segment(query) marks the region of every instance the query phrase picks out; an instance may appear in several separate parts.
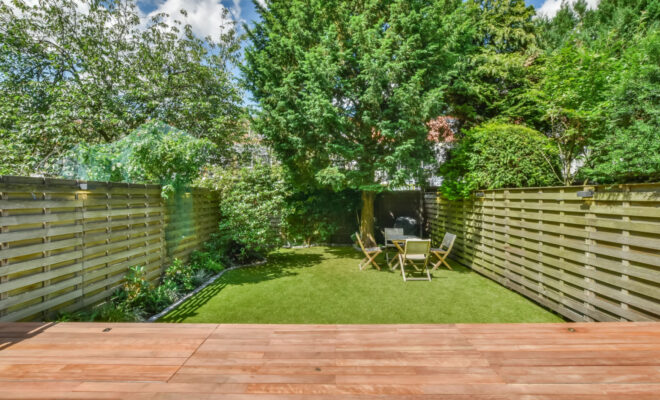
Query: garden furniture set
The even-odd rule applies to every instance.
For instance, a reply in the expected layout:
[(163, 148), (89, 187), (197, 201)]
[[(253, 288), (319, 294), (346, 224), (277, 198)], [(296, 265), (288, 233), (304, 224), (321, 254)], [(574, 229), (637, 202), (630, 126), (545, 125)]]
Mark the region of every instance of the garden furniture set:
[[(380, 266), (376, 263), (375, 258), (385, 250), (386, 260), (392, 271), (400, 267), (402, 274), (403, 281), (414, 280), (431, 280), (430, 271), (436, 270), (440, 265), (444, 265), (450, 270), (452, 270), (451, 266), (447, 263), (446, 259), (450, 253), (457, 235), (446, 232), (439, 248), (431, 248), (431, 239), (422, 239), (413, 235), (405, 235), (402, 228), (384, 228), (385, 245), (365, 248), (364, 243), (359, 233), (356, 233), (356, 239), (365, 257), (359, 264), (360, 271), (370, 265), (372, 265), (380, 271)], [(406, 266), (411, 266), (417, 272), (423, 272), (423, 277), (407, 277), (405, 270)], [(428, 270), (429, 256), (433, 256), (437, 259), (432, 264), (432, 269)], [(396, 256), (390, 261), (390, 249), (396, 250)]]

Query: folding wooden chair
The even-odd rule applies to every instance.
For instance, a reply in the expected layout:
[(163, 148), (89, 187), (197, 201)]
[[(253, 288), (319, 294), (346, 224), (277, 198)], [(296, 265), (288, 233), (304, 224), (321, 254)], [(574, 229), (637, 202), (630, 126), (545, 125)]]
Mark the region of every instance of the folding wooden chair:
[[(404, 252), (399, 254), (399, 262), (401, 267), (402, 275), (404, 282), (408, 280), (425, 280), (432, 281), (428, 267), (428, 260), (431, 242), (429, 239), (424, 240), (422, 239), (408, 239), (405, 243)], [(406, 277), (405, 268), (406, 262), (416, 268), (416, 264), (421, 264), (426, 274), (426, 278), (420, 277), (416, 278), (412, 277)]]
[(403, 228), (384, 228), (385, 249), (386, 259), (387, 263), (390, 264), (389, 255), (390, 251), (388, 250), (392, 249), (396, 252), (398, 252), (397, 246), (391, 241), (393, 237), (397, 237), (403, 236), (404, 233)]
[(453, 246), (456, 236), (456, 234), (446, 233), (443, 238), (442, 242), (439, 248), (433, 248), (429, 251), (439, 260), (433, 264), (432, 271), (435, 271), (443, 263), (449, 270), (453, 270), (450, 265), (445, 261), (450, 252)]
[(357, 231), (355, 235), (358, 243), (365, 256), (365, 258), (361, 261), (359, 265), (359, 269), (362, 270), (367, 266), (371, 264), (380, 270), (380, 266), (376, 263), (375, 259), (383, 250), (379, 247), (375, 247), (365, 248), (362, 240), (360, 235)]

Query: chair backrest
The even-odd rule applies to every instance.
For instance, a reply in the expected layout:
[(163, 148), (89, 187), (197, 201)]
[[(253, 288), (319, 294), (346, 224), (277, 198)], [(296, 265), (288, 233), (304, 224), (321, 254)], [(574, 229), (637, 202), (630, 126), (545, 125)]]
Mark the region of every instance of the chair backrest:
[(441, 248), (448, 252), (452, 249), (454, 242), (456, 238), (456, 235), (451, 233), (445, 233), (443, 240), (441, 244)]
[(384, 228), (384, 237), (386, 242), (388, 241), (390, 237), (404, 234), (404, 232), (403, 228)]
[(428, 256), (430, 249), (431, 243), (431, 239), (409, 239), (405, 241), (405, 246), (404, 251), (405, 255), (423, 255)]

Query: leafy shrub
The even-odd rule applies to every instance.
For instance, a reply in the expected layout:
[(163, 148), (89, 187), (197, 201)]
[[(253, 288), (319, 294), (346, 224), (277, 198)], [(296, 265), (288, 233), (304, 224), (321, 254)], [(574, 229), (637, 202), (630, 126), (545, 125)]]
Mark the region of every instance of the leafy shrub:
[(183, 291), (188, 291), (193, 290), (195, 286), (193, 281), (193, 277), (195, 272), (191, 265), (184, 265), (180, 259), (174, 259), (173, 263), (168, 267), (165, 273), (164, 281), (170, 281), (172, 282)]
[(216, 237), (214, 237), (209, 241), (203, 244), (203, 251), (192, 251), (190, 258), (190, 264), (196, 269), (205, 269), (214, 273), (222, 271), (225, 267), (223, 260), (224, 252), (220, 240)]
[(210, 278), (211, 274), (209, 271), (201, 269), (195, 271), (191, 279), (192, 283), (193, 283), (194, 287), (198, 287), (204, 283)]
[(204, 185), (220, 191), (221, 196), (220, 209), (221, 216), (218, 239), (220, 247), (225, 249), (226, 253), (229, 257), (243, 262), (263, 257), (269, 252), (283, 243), (283, 238), (280, 231), (287, 212), (285, 205), (286, 188), (280, 168), (258, 164), (252, 168), (244, 168), (236, 170), (227, 170), (220, 168), (214, 168), (204, 180)]
[(179, 292), (179, 287), (172, 280), (164, 280), (161, 284), (149, 291), (144, 302), (144, 310), (149, 314), (156, 314), (178, 300), (181, 296)]
[(559, 157), (557, 149), (548, 138), (539, 132), (525, 126), (491, 122), (467, 131), (464, 138), (448, 152), (448, 160), (440, 167), (440, 172), (443, 177), (441, 191), (449, 199), (467, 197), (474, 189), (494, 189), (508, 187), (521, 187), (544, 186), (562, 183), (559, 173)]
[(59, 322), (79, 321), (90, 322), (98, 321), (115, 322), (132, 322), (144, 320), (145, 312), (138, 308), (130, 308), (121, 304), (117, 304), (112, 300), (110, 300), (95, 306), (90, 309), (78, 311), (70, 313), (62, 313), (55, 319)]
[(122, 304), (130, 308), (138, 308), (142, 307), (151, 288), (149, 283), (146, 278), (146, 272), (142, 266), (134, 266), (129, 268), (125, 277), (125, 281), (121, 289), (116, 292), (114, 299), (115, 303)]

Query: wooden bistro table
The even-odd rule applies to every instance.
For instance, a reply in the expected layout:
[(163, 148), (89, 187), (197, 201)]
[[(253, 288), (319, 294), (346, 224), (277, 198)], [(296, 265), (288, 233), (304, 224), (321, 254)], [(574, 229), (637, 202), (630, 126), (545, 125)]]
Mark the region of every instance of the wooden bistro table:
[[(405, 241), (409, 239), (419, 239), (419, 237), (412, 235), (389, 235), (389, 241), (393, 243), (397, 250), (399, 254), (404, 254)], [(400, 265), (399, 258), (397, 253), (397, 257), (395, 257), (396, 262), (390, 262), (389, 264), (392, 271), (401, 266)]]

